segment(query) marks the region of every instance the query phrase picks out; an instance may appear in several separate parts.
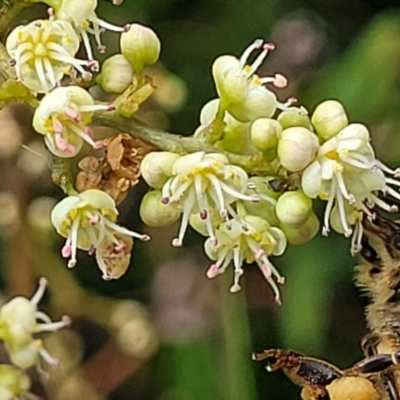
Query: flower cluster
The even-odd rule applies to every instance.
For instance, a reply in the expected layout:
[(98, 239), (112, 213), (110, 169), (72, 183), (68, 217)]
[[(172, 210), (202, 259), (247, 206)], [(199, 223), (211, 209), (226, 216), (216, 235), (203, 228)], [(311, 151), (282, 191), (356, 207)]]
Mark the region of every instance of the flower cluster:
[[(93, 72), (99, 71), (99, 63), (94, 59), (88, 34), (94, 34), (99, 52), (104, 52), (105, 48), (100, 39), (102, 31), (107, 29), (121, 33), (121, 53), (106, 61), (104, 69), (95, 79), (109, 92), (118, 94), (132, 87), (131, 95), (135, 100), (134, 111), (152, 92), (151, 85), (144, 79), (143, 70), (145, 66), (155, 63), (158, 59), (160, 51), (160, 42), (152, 29), (136, 24), (122, 28), (114, 26), (96, 17), (97, 0), (80, 1), (74, 0), (66, 0), (60, 1), (48, 0), (48, 4), (54, 7), (48, 11), (48, 19), (36, 20), (14, 29), (7, 38), (6, 47), (18, 79), (32, 92), (45, 94), (35, 112), (33, 125), (36, 131), (45, 136), (45, 142), (50, 152), (58, 157), (74, 158), (80, 150), (84, 141), (97, 150), (102, 146), (102, 142), (93, 139), (93, 130), (89, 127), (94, 111), (110, 111), (115, 109), (113, 105), (96, 104), (90, 93), (75, 84), (77, 70), (81, 74), (84, 81), (91, 81)], [(89, 60), (82, 60), (75, 58), (82, 40)], [(115, 69), (115, 65), (126, 72), (119, 74)]]
[[(400, 182), (384, 174), (397, 176), (397, 171), (391, 170), (375, 158), (368, 129), (363, 124), (349, 123), (345, 110), (339, 102), (331, 100), (320, 104), (310, 118), (305, 109), (292, 107), (292, 99), (283, 104), (278, 101), (276, 95), (264, 85), (271, 83), (278, 88), (286, 86), (286, 79), (280, 74), (263, 79), (255, 73), (269, 51), (274, 49), (273, 45), (257, 39), (239, 59), (227, 54), (218, 58), (213, 65), (213, 74), (218, 97), (205, 104), (200, 114), (200, 125), (194, 137), (214, 143), (215, 147), (231, 152), (261, 157), (268, 166), (268, 174), (259, 173), (249, 178), (244, 170), (230, 163), (224, 154), (197, 152), (182, 156), (168, 152), (151, 153), (144, 158), (141, 169), (142, 176), (153, 189), (143, 197), (140, 213), (144, 222), (151, 226), (163, 226), (176, 222), (182, 213), (182, 218), (178, 236), (173, 242), (173, 246), (181, 246), (188, 224), (208, 238), (205, 243), (205, 252), (214, 261), (206, 275), (211, 278), (221, 274), (232, 263), (234, 267), (234, 282), (230, 292), (237, 292), (240, 288), (239, 278), (243, 273), (242, 263), (256, 263), (275, 293), (276, 302), (281, 302), (277, 284), (284, 281), (267, 257), (282, 254), (288, 243), (298, 245), (311, 240), (318, 232), (320, 223), (313, 209), (313, 199), (318, 198), (327, 202), (323, 218), (323, 234), (327, 234), (331, 228), (347, 237), (352, 236), (351, 253), (360, 251), (363, 232), (361, 223), (365, 214), (369, 219), (374, 217), (374, 205), (392, 212), (398, 208), (378, 198), (378, 191), (400, 200), (400, 194), (390, 186), (400, 186)], [(262, 50), (252, 64), (248, 64), (249, 55), (256, 50)]]
[(59, 361), (51, 356), (46, 350), (43, 345), (43, 341), (33, 336), (37, 333), (55, 331), (69, 325), (71, 321), (69, 317), (64, 316), (60, 322), (52, 322), (49, 316), (42, 311), (38, 311), (37, 306), (43, 295), (48, 282), (42, 277), (39, 282), (39, 287), (37, 291), (30, 300), (21, 296), (15, 297), (3, 305), (0, 309), (0, 339), (4, 344), (12, 365), (0, 365), (0, 392), (3, 399), (14, 399), (28, 391), (30, 387), (30, 382), (24, 370), (34, 366), (41, 372), (40, 357), (47, 363), (54, 367), (59, 367)]

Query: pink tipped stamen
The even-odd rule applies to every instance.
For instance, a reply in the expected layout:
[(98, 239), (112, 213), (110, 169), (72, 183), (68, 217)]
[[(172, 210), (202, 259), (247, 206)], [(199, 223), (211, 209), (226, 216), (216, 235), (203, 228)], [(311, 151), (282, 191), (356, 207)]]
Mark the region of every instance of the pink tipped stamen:
[(40, 356), (51, 366), (54, 368), (59, 368), (61, 364), (59, 360), (53, 357), (43, 348), (42, 347), (39, 351)]
[(114, 252), (117, 253), (123, 252), (127, 247), (125, 243), (121, 242), (121, 243), (115, 246), (114, 247)]
[(13, 67), (14, 67), (17, 63), (16, 59), (10, 59), (9, 61), (9, 65)]
[(270, 52), (275, 50), (276, 46), (274, 43), (270, 42), (269, 43), (265, 43), (264, 48), (269, 51), (270, 51)]
[(72, 119), (75, 122), (79, 122), (81, 121), (81, 117), (78, 111), (75, 110), (71, 108), (67, 107), (64, 111), (64, 115), (68, 118)]
[(93, 147), (94, 150), (98, 150), (103, 148), (104, 146), (104, 142), (101, 140), (97, 140), (99, 141), (95, 141)]
[(43, 277), (39, 279), (39, 285), (37, 290), (30, 300), (30, 303), (34, 306), (36, 306), (43, 297), (45, 291), (48, 284), (48, 282), (46, 278)]
[(68, 261), (67, 266), (69, 268), (74, 268), (76, 266), (77, 262), (77, 260), (76, 259), (72, 259), (72, 258)]
[(275, 87), (280, 88), (284, 88), (287, 86), (288, 82), (286, 77), (281, 74), (277, 73), (275, 76), (275, 79), (273, 83)]
[(256, 261), (257, 260), (258, 260), (265, 256), (265, 251), (263, 249), (259, 249), (255, 254)]
[(104, 54), (106, 51), (106, 46), (104, 45), (99, 45), (98, 44), (97, 49), (100, 54)]
[(63, 258), (68, 258), (70, 257), (72, 252), (72, 248), (70, 244), (66, 244), (62, 247), (61, 252)]
[(165, 205), (169, 204), (170, 200), (170, 198), (168, 197), (164, 197), (161, 199), (161, 203)]
[(100, 215), (97, 214), (92, 217), (91, 217), (89, 221), (92, 226), (99, 224), (99, 223), (101, 219)]
[(174, 238), (172, 241), (172, 246), (177, 248), (178, 247), (182, 247), (183, 244), (181, 239), (179, 238)]
[(200, 218), (203, 220), (207, 219), (208, 215), (208, 214), (207, 210), (202, 210), (200, 213)]
[(219, 268), (217, 264), (211, 264), (209, 268), (206, 273), (206, 276), (210, 279), (212, 279), (221, 274), (222, 272)]
[(230, 292), (233, 293), (237, 293), (241, 290), (241, 286), (237, 283), (236, 283), (230, 288)]
[(218, 241), (216, 237), (210, 237), (210, 242), (213, 246), (217, 246), (218, 245)]
[(250, 55), (254, 50), (259, 49), (262, 47), (264, 41), (262, 40), (264, 39), (256, 39), (250, 46), (246, 48), (239, 61), (242, 69), (245, 66)]
[(60, 133), (56, 133), (54, 136), (55, 142), (56, 147), (60, 150), (64, 152), (68, 149), (68, 144), (67, 140), (62, 137)]
[(96, 251), (96, 249), (94, 245), (92, 244), (89, 249), (88, 251), (88, 255), (92, 256)]

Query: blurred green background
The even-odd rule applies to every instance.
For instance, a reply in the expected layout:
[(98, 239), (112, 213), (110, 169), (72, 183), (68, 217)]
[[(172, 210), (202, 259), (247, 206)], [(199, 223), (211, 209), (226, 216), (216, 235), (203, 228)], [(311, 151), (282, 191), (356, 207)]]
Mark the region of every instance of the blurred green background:
[[(268, 374), (261, 363), (251, 362), (251, 352), (271, 348), (291, 349), (329, 361), (344, 369), (362, 358), (359, 342), (366, 331), (363, 319), (363, 308), (366, 303), (353, 283), (353, 268), (357, 261), (350, 256), (348, 242), (334, 233), (327, 238), (318, 237), (302, 247), (291, 246), (285, 254), (273, 261), (286, 279), (282, 292), (283, 306), (274, 305), (268, 285), (254, 266), (247, 266), (245, 272), (246, 304), (240, 295), (229, 295), (228, 290), (232, 271), (212, 282), (206, 280), (205, 271), (210, 262), (203, 255), (202, 238), (190, 231), (183, 250), (172, 249), (169, 244), (177, 228), (150, 230), (140, 225), (137, 214), (140, 197), (148, 189), (141, 183), (122, 206), (122, 221), (136, 230), (149, 232), (153, 237), (152, 243), (135, 245), (130, 271), (118, 282), (103, 282), (91, 258), (82, 260), (72, 274), (84, 288), (111, 298), (138, 300), (146, 305), (161, 341), (160, 350), (105, 396), (113, 400), (297, 400), (301, 391), (280, 372)], [(151, 26), (158, 33), (163, 45), (161, 60), (164, 67), (181, 78), (187, 89), (186, 103), (179, 109), (168, 113), (168, 118), (154, 119), (154, 124), (183, 135), (192, 134), (198, 124), (198, 115), (203, 104), (216, 95), (210, 70), (214, 58), (225, 53), (239, 55), (257, 37), (276, 43), (276, 50), (269, 56), (258, 74), (284, 73), (289, 79), (289, 87), (276, 93), (281, 101), (293, 95), (311, 111), (323, 99), (337, 99), (344, 103), (351, 122), (363, 122), (370, 127), (377, 156), (392, 168), (400, 163), (400, 2), (392, 0), (255, 0), (244, 1), (224, 0), (127, 0), (119, 7), (102, 0), (97, 14), (105, 20), (118, 24), (135, 21)], [(88, 360), (106, 342), (101, 327), (78, 325), (85, 347), (83, 361)], [(118, 36), (106, 32), (107, 56), (117, 52)], [(45, 187), (36, 193), (61, 197), (56, 187)], [(38, 6), (38, 16), (45, 10)]]

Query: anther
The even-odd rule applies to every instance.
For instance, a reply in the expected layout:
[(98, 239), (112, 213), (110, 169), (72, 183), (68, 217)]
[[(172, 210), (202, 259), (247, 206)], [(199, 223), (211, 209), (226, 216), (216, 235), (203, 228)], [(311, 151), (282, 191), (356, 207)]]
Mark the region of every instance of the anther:
[(278, 88), (284, 88), (286, 87), (288, 82), (286, 77), (281, 74), (277, 73), (278, 74), (275, 74), (274, 86)]
[(203, 220), (207, 219), (208, 215), (207, 210), (201, 210), (200, 213), (200, 218)]
[(265, 43), (263, 47), (265, 47), (263, 48), (269, 51), (274, 51), (276, 47), (274, 43), (270, 42), (269, 43)]

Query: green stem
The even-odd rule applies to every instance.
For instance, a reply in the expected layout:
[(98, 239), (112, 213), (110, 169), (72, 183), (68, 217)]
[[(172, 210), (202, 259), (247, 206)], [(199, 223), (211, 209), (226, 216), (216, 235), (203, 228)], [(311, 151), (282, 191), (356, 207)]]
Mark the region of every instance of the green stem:
[(222, 382), (222, 397), (226, 400), (255, 400), (256, 396), (255, 383), (251, 363), (250, 332), (244, 291), (234, 294), (229, 293), (229, 286), (231, 277), (227, 274), (218, 277), (221, 306), (222, 321), (224, 340), (224, 366), (222, 375), (225, 379)]
[(247, 171), (256, 172), (272, 172), (271, 167), (265, 160), (261, 153), (254, 155), (241, 155), (223, 151), (202, 140), (191, 137), (185, 137), (175, 134), (168, 133), (148, 126), (134, 118), (128, 118), (121, 116), (115, 111), (113, 112), (96, 112), (93, 120), (93, 124), (101, 126), (108, 126), (123, 132), (127, 132), (136, 136), (151, 144), (161, 150), (173, 152), (180, 154), (192, 153), (198, 151), (203, 151), (207, 153), (217, 152), (226, 155), (230, 162), (241, 167)]

